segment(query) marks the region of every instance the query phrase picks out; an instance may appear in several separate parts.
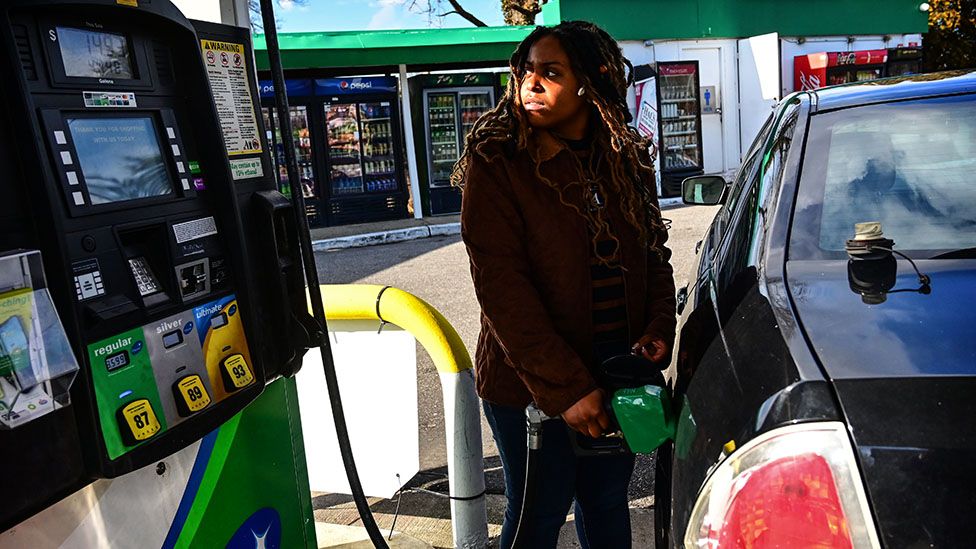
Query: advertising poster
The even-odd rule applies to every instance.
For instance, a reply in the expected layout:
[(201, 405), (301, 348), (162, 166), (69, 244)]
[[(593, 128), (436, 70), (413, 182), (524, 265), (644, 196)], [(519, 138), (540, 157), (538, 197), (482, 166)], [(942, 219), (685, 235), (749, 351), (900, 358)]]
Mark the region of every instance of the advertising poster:
[(202, 40), (201, 44), (204, 60), (223, 134), (228, 155), (234, 156), (260, 153), (262, 150), (254, 106), (250, 93), (244, 45), (210, 40)]
[(659, 197), (661, 192), (660, 183), (660, 165), (657, 152), (658, 142), (657, 134), (658, 124), (658, 102), (656, 80), (654, 77), (636, 83), (636, 96), (638, 107), (636, 126), (639, 133), (650, 140), (653, 145), (652, 151), (652, 158), (654, 162), (655, 174)]

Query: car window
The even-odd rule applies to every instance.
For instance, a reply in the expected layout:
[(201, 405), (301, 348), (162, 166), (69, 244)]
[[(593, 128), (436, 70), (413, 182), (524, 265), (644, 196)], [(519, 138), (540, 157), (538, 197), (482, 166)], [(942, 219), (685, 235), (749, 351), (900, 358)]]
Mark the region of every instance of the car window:
[(794, 128), (798, 118), (798, 105), (794, 103), (785, 107), (776, 128), (776, 136), (769, 148), (764, 148), (757, 155), (759, 168), (751, 179), (747, 179), (738, 200), (727, 234), (721, 269), (725, 278), (730, 278), (743, 268), (751, 263), (752, 252), (755, 250), (759, 235), (759, 224), (763, 222), (759, 206), (766, 191), (778, 183), (783, 174), (787, 156), (794, 134)]
[(772, 113), (765, 123), (750, 147), (741, 166), (729, 186), (726, 196), (726, 200), (717, 213), (711, 228), (711, 248), (716, 248), (725, 233), (734, 211), (745, 183), (755, 177), (759, 164), (762, 159), (762, 153), (763, 145), (770, 134), (773, 123)]
[(885, 236), (894, 239), (897, 249), (924, 258), (943, 251), (976, 246), (976, 95), (961, 96), (864, 106), (812, 116), (790, 247), (790, 259), (844, 257), (845, 241), (853, 237), (855, 222), (881, 221)]

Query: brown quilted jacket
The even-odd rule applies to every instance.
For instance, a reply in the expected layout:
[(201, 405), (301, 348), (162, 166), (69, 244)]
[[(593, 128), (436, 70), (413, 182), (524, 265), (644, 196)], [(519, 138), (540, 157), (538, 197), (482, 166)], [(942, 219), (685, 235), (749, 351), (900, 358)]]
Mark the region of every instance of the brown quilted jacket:
[[(566, 144), (545, 131), (536, 131), (526, 151), (504, 151), (501, 147), (486, 160), (474, 154), (465, 173), (461, 221), (463, 240), (467, 248), (475, 290), (482, 309), (481, 329), (476, 352), (476, 376), (479, 395), (489, 402), (521, 408), (533, 400), (547, 415), (556, 416), (597, 387), (588, 365), (592, 352), (591, 240), (585, 219), (560, 201), (558, 194), (536, 176), (537, 160), (540, 174), (563, 186), (565, 200), (587, 208), (576, 162)], [(666, 230), (657, 235), (663, 254), (657, 254), (640, 245), (636, 230), (624, 219), (619, 202), (607, 196), (607, 213), (621, 243), (619, 260), (624, 271), (629, 338), (633, 343), (646, 333), (672, 344), (675, 330), (675, 293), (669, 250), (663, 246)], [(653, 179), (641, 182), (654, 190)]]

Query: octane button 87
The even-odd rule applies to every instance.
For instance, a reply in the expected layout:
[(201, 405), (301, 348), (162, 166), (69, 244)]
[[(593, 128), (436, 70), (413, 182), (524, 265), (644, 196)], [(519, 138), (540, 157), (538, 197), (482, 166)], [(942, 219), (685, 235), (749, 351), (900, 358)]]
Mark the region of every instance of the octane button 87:
[(149, 439), (161, 430), (161, 425), (158, 420), (150, 402), (146, 399), (140, 399), (124, 405), (118, 412), (120, 423), (120, 429), (127, 443), (134, 444)]

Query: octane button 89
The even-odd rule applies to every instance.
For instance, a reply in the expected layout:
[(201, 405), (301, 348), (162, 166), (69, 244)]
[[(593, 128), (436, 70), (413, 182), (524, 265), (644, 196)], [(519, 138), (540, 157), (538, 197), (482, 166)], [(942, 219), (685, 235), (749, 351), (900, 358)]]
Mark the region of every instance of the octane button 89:
[(201, 378), (199, 375), (194, 374), (181, 379), (174, 385), (178, 407), (181, 415), (186, 416), (199, 411), (207, 407), (210, 403), (211, 399)]
[(128, 442), (135, 443), (149, 439), (161, 430), (161, 426), (158, 420), (150, 402), (146, 399), (140, 399), (129, 403), (119, 410), (121, 431)]

